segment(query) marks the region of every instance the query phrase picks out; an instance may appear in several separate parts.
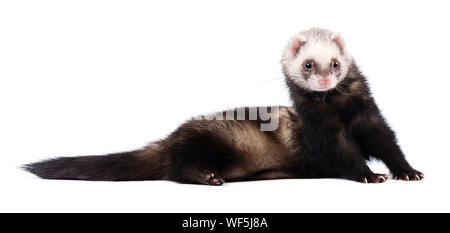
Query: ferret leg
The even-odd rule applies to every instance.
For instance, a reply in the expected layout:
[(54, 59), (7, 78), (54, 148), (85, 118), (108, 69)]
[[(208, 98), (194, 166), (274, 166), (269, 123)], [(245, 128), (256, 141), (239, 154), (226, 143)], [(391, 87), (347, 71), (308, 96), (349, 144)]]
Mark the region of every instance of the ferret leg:
[(394, 132), (390, 128), (378, 112), (364, 117), (363, 117), (353, 125), (354, 138), (356, 139), (364, 154), (369, 155), (375, 158), (382, 160), (390, 170), (394, 179), (401, 179), (407, 181), (416, 180), (420, 180), (424, 178), (424, 174), (412, 168), (405, 158), (403, 153), (398, 145)]
[[(321, 145), (318, 143), (305, 145), (310, 145), (309, 151), (315, 151), (311, 154), (310, 161), (300, 166), (300, 177), (311, 178), (341, 178), (364, 183), (382, 183), (387, 179), (387, 175), (373, 173), (367, 165), (365, 159), (361, 156), (361, 152), (355, 144), (347, 140), (342, 135), (338, 135), (334, 141), (330, 136), (328, 142)], [(317, 139), (316, 142), (320, 142)]]
[[(350, 136), (343, 132), (340, 132), (335, 135), (327, 135), (327, 140), (316, 139), (319, 137), (311, 133), (305, 137), (304, 149), (308, 157), (296, 168), (296, 177), (303, 178), (340, 178), (365, 183), (384, 183), (389, 177), (385, 174), (379, 174), (373, 173), (367, 165), (365, 160), (359, 147), (353, 140), (349, 140)], [(320, 135), (323, 133), (317, 131)]]
[(174, 140), (168, 147), (168, 154), (172, 155), (174, 166), (174, 171), (171, 179), (181, 183), (188, 183), (214, 185), (220, 185), (224, 183), (224, 179), (220, 176), (226, 168), (235, 164), (235, 160), (236, 154), (230, 145), (225, 141), (213, 133), (206, 131), (197, 131), (189, 134), (188, 138), (183, 136), (182, 140)]

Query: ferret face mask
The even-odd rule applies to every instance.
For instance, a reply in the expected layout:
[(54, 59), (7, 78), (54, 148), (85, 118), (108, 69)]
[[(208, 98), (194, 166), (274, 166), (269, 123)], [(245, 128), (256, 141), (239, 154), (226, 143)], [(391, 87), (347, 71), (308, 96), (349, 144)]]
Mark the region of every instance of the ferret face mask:
[(300, 87), (308, 91), (317, 91), (324, 92), (335, 88), (339, 83), (345, 79), (352, 60), (351, 55), (346, 51), (344, 43), (340, 35), (324, 30), (311, 29), (311, 30), (301, 32), (293, 37), (284, 51), (282, 59), (283, 69), (287, 77)]

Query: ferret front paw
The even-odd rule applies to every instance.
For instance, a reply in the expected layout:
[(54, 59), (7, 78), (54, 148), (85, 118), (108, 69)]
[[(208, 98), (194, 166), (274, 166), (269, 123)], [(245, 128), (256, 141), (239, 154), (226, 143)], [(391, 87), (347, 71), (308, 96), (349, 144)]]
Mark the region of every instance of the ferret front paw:
[(385, 182), (388, 178), (388, 175), (384, 174), (373, 174), (369, 175), (360, 177), (358, 181), (362, 183), (381, 183)]
[(397, 180), (412, 181), (418, 181), (424, 179), (424, 174), (416, 170), (412, 169), (408, 170), (406, 170), (393, 175), (393, 179)]

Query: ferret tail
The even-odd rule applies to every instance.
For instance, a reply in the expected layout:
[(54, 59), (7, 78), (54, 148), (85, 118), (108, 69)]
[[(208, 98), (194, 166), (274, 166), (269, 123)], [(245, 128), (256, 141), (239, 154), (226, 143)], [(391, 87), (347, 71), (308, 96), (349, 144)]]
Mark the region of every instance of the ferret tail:
[(24, 169), (42, 178), (49, 179), (89, 180), (98, 181), (117, 181), (140, 180), (149, 180), (160, 179), (164, 176), (159, 165), (152, 163), (157, 161), (153, 159), (144, 159), (140, 156), (138, 156), (138, 151), (132, 151), (105, 155), (95, 156), (62, 157), (51, 159), (29, 164), (23, 166)]

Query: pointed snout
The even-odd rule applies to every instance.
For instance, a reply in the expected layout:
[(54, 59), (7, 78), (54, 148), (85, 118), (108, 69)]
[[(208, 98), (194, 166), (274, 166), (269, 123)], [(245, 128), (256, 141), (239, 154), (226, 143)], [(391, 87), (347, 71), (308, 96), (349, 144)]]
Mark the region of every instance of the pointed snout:
[(323, 88), (325, 88), (329, 86), (330, 86), (331, 82), (331, 79), (328, 77), (323, 77), (319, 79), (318, 82), (319, 86)]

